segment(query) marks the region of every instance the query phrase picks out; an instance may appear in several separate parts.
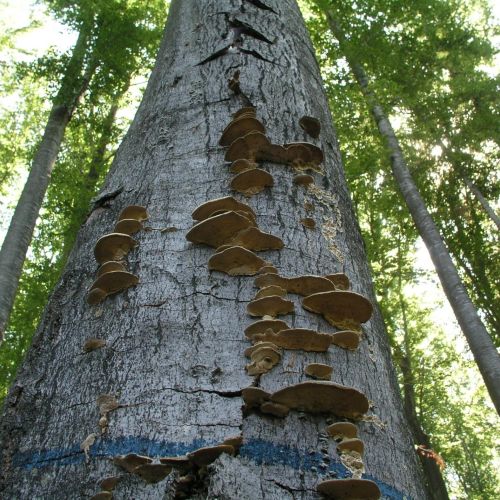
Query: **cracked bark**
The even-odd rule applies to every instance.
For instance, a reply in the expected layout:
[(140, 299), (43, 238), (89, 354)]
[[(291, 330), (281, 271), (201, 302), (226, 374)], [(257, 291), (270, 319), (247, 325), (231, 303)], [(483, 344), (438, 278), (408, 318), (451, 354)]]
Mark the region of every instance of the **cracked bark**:
[[(191, 212), (206, 200), (229, 195), (230, 174), (223, 162), (225, 150), (216, 146), (222, 131), (242, 102), (227, 88), (227, 79), (239, 68), (241, 84), (267, 128), (271, 141), (280, 143), (308, 140), (303, 130), (293, 126), (303, 114), (320, 118), (323, 132), (319, 143), (325, 151), (325, 177), (316, 174), (316, 183), (334, 193), (336, 202), (321, 202), (293, 183), (293, 169), (278, 165), (264, 164), (275, 178), (275, 187), (250, 199), (261, 229), (284, 238), (284, 250), (259, 253), (287, 276), (345, 271), (353, 282), (353, 289), (374, 299), (366, 258), (341, 167), (339, 154), (316, 61), (296, 0), (267, 1), (268, 10), (240, 0), (174, 0), (158, 59), (136, 118), (119, 150), (101, 193), (121, 193), (107, 200), (107, 209), (97, 207), (85, 222), (16, 381), (16, 388), (8, 396), (1, 424), (2, 454), (0, 496), (7, 498), (63, 498), (93, 496), (99, 479), (119, 472), (107, 458), (130, 451), (155, 457), (181, 455), (200, 447), (218, 443), (241, 431), (245, 440), (238, 457), (222, 456), (210, 467), (201, 492), (194, 492), (191, 498), (316, 499), (315, 486), (321, 479), (345, 475), (332, 442), (318, 437), (327, 424), (325, 418), (293, 412), (284, 420), (253, 414), (242, 417), (240, 391), (255, 382), (246, 373), (244, 351), (249, 345), (242, 331), (253, 321), (246, 313), (246, 304), (256, 294), (252, 278), (230, 276), (206, 270), (212, 249), (187, 243), (185, 235), (192, 225)], [(261, 387), (270, 392), (304, 379), (303, 366), (315, 361), (334, 365), (334, 380), (361, 389), (375, 404), (374, 412), (387, 424), (384, 429), (368, 421), (359, 423), (361, 438), (366, 442), (366, 472), (380, 483), (386, 498), (425, 498), (417, 461), (407, 429), (379, 311), (365, 327), (365, 339), (356, 353), (332, 347), (328, 353), (283, 352), (282, 364), (258, 379)], [(96, 274), (93, 247), (98, 238), (111, 230), (121, 209), (130, 203), (147, 206), (152, 227), (176, 226), (179, 230), (166, 236), (154, 230), (136, 234), (140, 246), (128, 255), (129, 270), (140, 277), (140, 284), (91, 309), (84, 297)], [(238, 12), (239, 19), (277, 42), (271, 46), (252, 37), (244, 38), (245, 50), (254, 50), (275, 61), (275, 65), (241, 52), (230, 53), (199, 66), (210, 46), (216, 48), (228, 26), (220, 11)], [(175, 489), (175, 474), (155, 485), (146, 485), (136, 476), (127, 475), (114, 492), (114, 498), (171, 498)], [(123, 407), (109, 415), (109, 430), (90, 447), (88, 464), (79, 445), (89, 434), (99, 432), (97, 405), (79, 403), (96, 400), (99, 394), (113, 394)], [(335, 259), (320, 229), (305, 232), (300, 224), (306, 201), (315, 205), (312, 215), (317, 221), (334, 220), (339, 227), (335, 240), (341, 261)], [(296, 314), (284, 317), (290, 326), (335, 331), (319, 316), (304, 311), (297, 296), (292, 296)], [(81, 356), (83, 343), (88, 337), (105, 338), (107, 346)]]

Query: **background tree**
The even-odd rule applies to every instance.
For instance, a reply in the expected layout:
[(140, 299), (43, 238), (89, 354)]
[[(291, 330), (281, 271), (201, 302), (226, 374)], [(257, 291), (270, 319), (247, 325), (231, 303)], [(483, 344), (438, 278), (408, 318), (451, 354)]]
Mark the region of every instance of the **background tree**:
[[(296, 1), (240, 2), (177, 0), (172, 3), (164, 41), (140, 109), (118, 153), (100, 195), (110, 206), (98, 206), (84, 224), (23, 366), (7, 400), (2, 425), (2, 493), (9, 497), (13, 492), (57, 498), (98, 492), (97, 480), (117, 470), (106, 457), (132, 452), (154, 456), (183, 454), (242, 432), (243, 442), (239, 456), (221, 456), (206, 475), (200, 472), (194, 479), (192, 497), (269, 498), (313, 498), (318, 479), (349, 474), (338, 460), (335, 443), (324, 435), (325, 418), (293, 411), (283, 420), (242, 410), (241, 390), (255, 383), (268, 392), (304, 380), (303, 368), (312, 361), (324, 361), (335, 367), (334, 381), (361, 388), (374, 403), (374, 415), (357, 423), (366, 446), (365, 467), (390, 499), (404, 494), (425, 498), (392, 373), (386, 337), (378, 310), (366, 326), (363, 341), (355, 353), (332, 347), (327, 354), (285, 351), (280, 366), (255, 380), (245, 373), (243, 352), (248, 345), (242, 330), (250, 323), (245, 306), (256, 295), (251, 279), (207, 271), (211, 250), (185, 241), (193, 209), (209, 199), (229, 195), (230, 172), (223, 164), (225, 150), (217, 146), (222, 130), (236, 110), (251, 100), (273, 143), (288, 143), (307, 139), (296, 122), (304, 113), (320, 118), (323, 130), (318, 142), (325, 152), (324, 173), (314, 173), (316, 185), (308, 190), (293, 183), (294, 171), (291, 167), (263, 162), (276, 179), (274, 188), (251, 199), (260, 227), (284, 238), (282, 251), (261, 253), (287, 276), (344, 270), (351, 278), (353, 289), (374, 298), (362, 243), (352, 211), (318, 69)], [(129, 204), (146, 204), (153, 227), (176, 227), (178, 232), (147, 231), (139, 234), (140, 247), (128, 255), (129, 269), (140, 277), (140, 285), (91, 308), (85, 301), (86, 289), (94, 280), (96, 268), (91, 252), (97, 239), (112, 229), (120, 211)], [(173, 474), (164, 482), (149, 486), (130, 474), (117, 487), (117, 494), (129, 497), (159, 497), (180, 487)], [(286, 319), (295, 326), (333, 331), (322, 318), (304, 311), (293, 295), (296, 315)], [(116, 397), (120, 407), (107, 411), (108, 430), (94, 441), (84, 439), (99, 433), (98, 396)], [(91, 337), (105, 339), (107, 346), (83, 355), (82, 346)], [(227, 83), (239, 69), (240, 95), (233, 95)], [(308, 213), (317, 223), (317, 230), (306, 229), (299, 221)], [(79, 443), (89, 443), (87, 466)]]

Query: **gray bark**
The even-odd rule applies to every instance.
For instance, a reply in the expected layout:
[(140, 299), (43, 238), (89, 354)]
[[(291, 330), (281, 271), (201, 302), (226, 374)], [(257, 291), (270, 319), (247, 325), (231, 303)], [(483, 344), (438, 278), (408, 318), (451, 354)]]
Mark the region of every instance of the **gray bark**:
[(82, 29), (74, 48), (71, 60), (57, 96), (56, 96), (40, 143), (34, 156), (29, 175), (18, 202), (0, 251), (0, 343), (1, 343), (13, 305), (24, 262), (42, 204), (50, 179), (51, 173), (63, 139), (66, 127), (69, 122), (81, 96), (87, 87), (94, 68), (90, 68), (83, 77), (80, 76), (84, 67), (85, 55), (89, 34)]
[[(238, 456), (223, 456), (210, 466), (199, 491), (189, 498), (250, 499), (318, 499), (315, 488), (320, 479), (346, 475), (333, 442), (325, 436), (326, 417), (292, 412), (284, 420), (242, 411), (241, 390), (255, 382), (245, 371), (247, 342), (242, 331), (252, 322), (245, 308), (256, 292), (252, 278), (229, 276), (206, 269), (213, 249), (188, 243), (184, 235), (192, 227), (191, 211), (208, 200), (229, 195), (230, 172), (223, 161), (225, 150), (217, 144), (230, 115), (242, 106), (242, 98), (229, 92), (226, 81), (240, 69), (241, 91), (251, 100), (274, 143), (308, 140), (297, 124), (303, 114), (319, 118), (323, 131), (318, 142), (325, 152), (325, 176), (315, 174), (319, 195), (293, 184), (292, 168), (268, 163), (263, 165), (274, 177), (274, 187), (249, 199), (261, 228), (284, 239), (284, 249), (259, 254), (276, 265), (282, 275), (325, 274), (343, 270), (351, 279), (353, 289), (375, 300), (366, 257), (343, 174), (338, 147), (312, 46), (295, 0), (268, 0), (264, 3), (229, 0), (174, 0), (155, 68), (135, 120), (119, 149), (101, 194), (108, 206), (96, 208), (82, 227), (64, 273), (51, 298), (28, 355), (7, 398), (0, 432), (2, 453), (0, 495), (5, 498), (77, 498), (95, 495), (100, 478), (121, 473), (108, 459), (129, 451), (154, 457), (179, 455), (241, 433), (245, 441)], [(385, 498), (426, 498), (415, 453), (404, 416), (379, 309), (364, 327), (364, 339), (355, 353), (332, 346), (327, 354), (285, 350), (280, 364), (261, 378), (260, 386), (268, 392), (304, 380), (303, 367), (314, 361), (334, 366), (333, 381), (361, 389), (373, 403), (374, 418), (358, 423), (364, 444), (367, 475), (379, 483)], [(128, 255), (129, 269), (140, 277), (136, 287), (107, 299), (101, 306), (89, 307), (84, 299), (97, 269), (92, 250), (98, 237), (111, 231), (121, 209), (132, 203), (147, 206), (151, 227), (177, 227), (177, 232), (146, 231), (136, 234), (140, 246)], [(115, 498), (172, 498), (175, 473), (156, 485), (147, 485), (135, 476), (125, 474), (114, 493)], [(88, 463), (79, 445), (88, 435), (99, 432), (96, 398), (105, 393), (115, 395), (123, 406), (110, 414), (109, 430), (90, 447)], [(226, 14), (235, 16), (276, 43), (270, 44), (242, 34), (242, 47), (250, 52), (230, 51), (215, 57), (232, 39)], [(306, 312), (293, 294), (296, 314), (283, 317), (289, 325), (331, 332), (335, 330), (319, 316)], [(318, 230), (306, 229), (300, 224), (306, 200), (313, 204)], [(83, 356), (81, 347), (88, 337), (105, 338), (107, 346)]]
[(381, 134), (385, 139), (391, 153), (392, 171), (415, 224), (428, 250), (444, 291), (470, 348), (498, 414), (500, 414), (500, 357), (461, 280), (447, 248), (421, 196), (409, 170), (397, 138), (390, 122), (386, 116), (374, 93), (370, 88), (368, 78), (363, 68), (351, 54), (340, 26), (330, 11), (325, 12), (331, 31), (337, 39), (373, 115)]
[(492, 206), (490, 205), (488, 201), (483, 195), (480, 190), (468, 177), (464, 176), (464, 181), (469, 189), (474, 195), (481, 205), (485, 212), (495, 224), (498, 230), (500, 230), (500, 217), (496, 213)]

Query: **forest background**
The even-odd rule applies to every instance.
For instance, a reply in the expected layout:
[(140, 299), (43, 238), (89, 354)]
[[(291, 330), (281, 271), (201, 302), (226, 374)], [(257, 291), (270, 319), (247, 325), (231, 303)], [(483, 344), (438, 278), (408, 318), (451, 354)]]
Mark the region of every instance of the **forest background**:
[[(351, 50), (365, 69), (377, 95), (396, 130), (413, 176), (444, 238), (462, 278), (497, 347), (500, 343), (500, 304), (499, 229), (478, 198), (478, 192), (496, 210), (499, 198), (498, 29), (493, 3), (481, 0), (452, 1), (432, 0), (373, 0), (353, 2), (301, 1), (301, 6), (315, 46), (343, 154), (345, 169), (371, 265), (378, 299), (385, 319), (406, 410), (415, 436), (415, 445), (423, 444), (417, 437), (426, 436), (433, 451), (425, 460), (434, 460), (441, 468), (451, 498), (484, 499), (500, 498), (500, 425), (479, 373), (442, 292), (430, 260), (391, 176), (389, 154), (335, 37), (330, 32), (322, 11), (326, 3), (342, 27)], [(57, 281), (76, 236), (139, 103), (153, 64), (169, 6), (161, 0), (112, 0), (108, 14), (115, 31), (101, 29), (101, 50), (106, 52), (68, 126), (38, 221), (0, 353), (0, 400), (4, 398), (33, 335), (50, 292)], [(73, 46), (77, 39), (77, 14), (91, 12), (98, 0), (68, 1), (0, 0), (0, 235), (3, 239), (61, 80), (65, 75)], [(132, 26), (136, 44), (128, 45)]]

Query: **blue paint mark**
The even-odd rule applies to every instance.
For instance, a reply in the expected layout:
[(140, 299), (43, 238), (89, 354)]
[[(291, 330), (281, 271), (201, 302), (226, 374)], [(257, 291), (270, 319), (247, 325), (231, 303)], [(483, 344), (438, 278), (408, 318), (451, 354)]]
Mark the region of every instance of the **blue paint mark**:
[[(195, 440), (189, 443), (158, 441), (140, 437), (127, 436), (113, 440), (99, 438), (89, 451), (90, 457), (111, 457), (131, 453), (135, 453), (154, 457), (183, 455), (202, 447), (214, 445), (218, 443), (199, 439)], [(317, 452), (308, 453), (298, 448), (257, 439), (252, 439), (245, 442), (240, 449), (239, 455), (252, 461), (259, 465), (267, 465), (278, 464), (290, 467), (295, 470), (310, 470), (314, 467), (320, 477), (323, 473), (323, 469), (319, 466), (323, 463), (323, 455)], [(31, 452), (17, 452), (13, 458), (13, 466), (29, 470), (51, 466), (60, 466), (83, 463), (85, 459), (84, 454), (79, 445), (72, 445), (72, 447)], [(391, 486), (369, 475), (365, 475), (364, 478), (369, 479), (377, 483), (384, 499), (397, 500), (412, 500), (409, 496), (405, 495)], [(348, 471), (340, 462), (331, 461), (327, 472), (334, 472), (337, 478), (343, 478), (351, 476)]]

